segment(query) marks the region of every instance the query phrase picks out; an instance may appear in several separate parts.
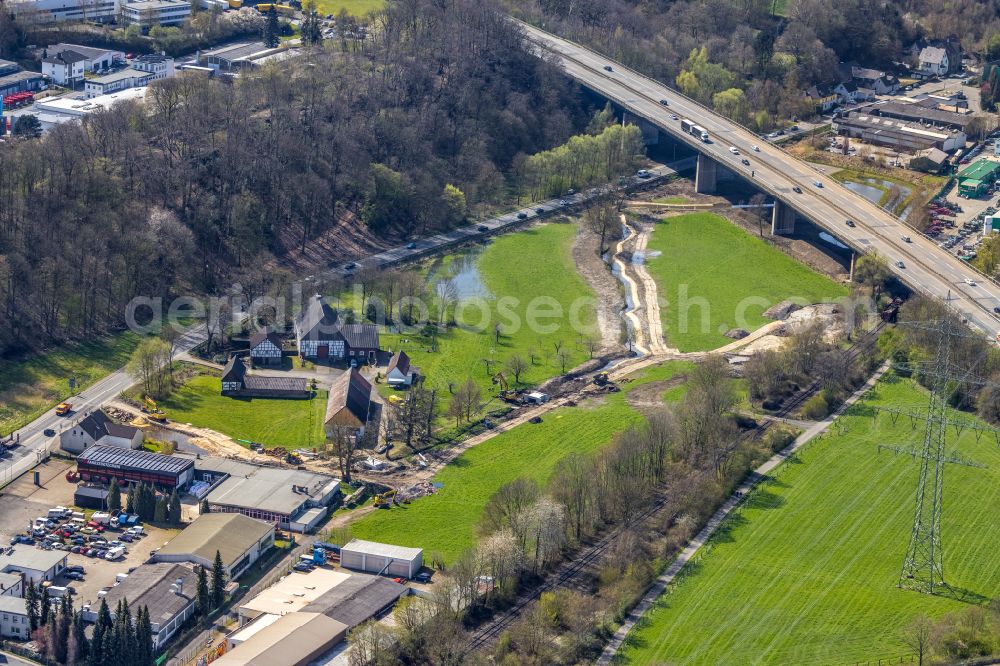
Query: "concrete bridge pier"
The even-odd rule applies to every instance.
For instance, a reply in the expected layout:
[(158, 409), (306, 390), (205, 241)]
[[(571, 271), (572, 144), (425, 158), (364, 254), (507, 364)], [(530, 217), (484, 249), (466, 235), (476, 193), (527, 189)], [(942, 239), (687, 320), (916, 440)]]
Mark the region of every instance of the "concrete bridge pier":
[(774, 206), (772, 210), (772, 227), (771, 231), (773, 235), (789, 234), (794, 233), (796, 215), (794, 209), (779, 200), (775, 200)]
[(703, 154), (699, 152), (697, 162), (695, 180), (695, 191), (700, 194), (713, 194), (716, 190), (719, 171), (719, 166), (717, 162)]
[(633, 115), (627, 111), (623, 111), (623, 122), (638, 125), (642, 133), (643, 141), (644, 145), (655, 145), (659, 144), (660, 131), (658, 127), (641, 117)]

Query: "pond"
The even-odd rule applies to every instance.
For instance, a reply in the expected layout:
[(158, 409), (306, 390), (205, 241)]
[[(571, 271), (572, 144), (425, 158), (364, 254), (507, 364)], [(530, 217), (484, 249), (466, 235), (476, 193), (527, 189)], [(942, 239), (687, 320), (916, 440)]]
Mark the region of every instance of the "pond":
[(435, 262), (430, 271), (427, 279), (429, 284), (435, 285), (443, 281), (448, 281), (453, 285), (456, 297), (460, 300), (479, 297), (485, 298), (492, 296), (483, 281), (478, 265), (478, 260), (481, 253), (481, 249), (470, 249), (444, 258)]
[[(871, 177), (863, 177), (856, 180), (848, 180), (843, 182), (845, 187), (878, 205), (885, 193), (895, 186), (901, 192), (901, 200), (905, 200), (912, 193), (912, 188), (892, 181)], [(900, 218), (905, 220), (911, 210), (911, 206), (907, 206), (900, 214)]]

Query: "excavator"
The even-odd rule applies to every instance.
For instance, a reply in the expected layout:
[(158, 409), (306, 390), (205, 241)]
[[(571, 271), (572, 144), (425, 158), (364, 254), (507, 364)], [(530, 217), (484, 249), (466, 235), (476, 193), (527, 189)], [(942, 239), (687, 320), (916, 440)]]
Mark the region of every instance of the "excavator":
[(392, 505), (397, 492), (394, 488), (383, 493), (374, 495), (373, 504), (375, 508), (390, 508)]
[(165, 423), (167, 419), (165, 412), (159, 409), (157, 403), (150, 397), (147, 395), (143, 397), (143, 406), (142, 411), (147, 414), (147, 418), (152, 421), (160, 423)]
[(520, 396), (518, 392), (510, 389), (509, 383), (506, 377), (501, 370), (492, 376), (491, 380), (494, 385), (499, 385), (500, 389), (499, 397), (503, 400), (515, 404), (521, 404)]

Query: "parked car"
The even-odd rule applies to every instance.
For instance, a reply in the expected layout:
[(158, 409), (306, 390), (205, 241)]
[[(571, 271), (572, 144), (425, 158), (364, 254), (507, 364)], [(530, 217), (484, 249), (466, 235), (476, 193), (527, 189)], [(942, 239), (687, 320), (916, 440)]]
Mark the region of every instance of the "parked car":
[(69, 572), (65, 572), (64, 575), (67, 579), (74, 580), (80, 581), (84, 580), (84, 576), (81, 572), (75, 571), (71, 571)]
[(308, 572), (312, 570), (312, 566), (305, 562), (299, 562), (292, 567), (294, 571), (304, 572)]

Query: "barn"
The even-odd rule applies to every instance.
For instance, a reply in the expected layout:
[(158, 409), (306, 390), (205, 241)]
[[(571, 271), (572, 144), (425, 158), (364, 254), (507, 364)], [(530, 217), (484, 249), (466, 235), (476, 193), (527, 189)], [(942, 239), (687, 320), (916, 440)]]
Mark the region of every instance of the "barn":
[(330, 388), (325, 419), (325, 428), (327, 435), (331, 436), (338, 429), (362, 436), (372, 416), (372, 386), (356, 368), (351, 368), (336, 379)]
[(312, 395), (306, 378), (265, 376), (250, 374), (244, 362), (238, 356), (232, 356), (224, 369), (221, 379), (221, 392), (223, 396), (238, 397), (279, 398), (306, 399)]
[(341, 565), (345, 568), (394, 577), (412, 578), (418, 573), (422, 566), (422, 549), (405, 547), (355, 539), (341, 548)]
[(313, 296), (294, 320), (295, 332), (300, 358), (322, 361), (329, 359), (338, 360), (355, 360), (359, 363), (375, 361), (379, 348), (379, 335), (377, 326), (370, 324), (350, 324), (341, 322), (338, 313), (328, 305), (323, 297), (318, 294)]

